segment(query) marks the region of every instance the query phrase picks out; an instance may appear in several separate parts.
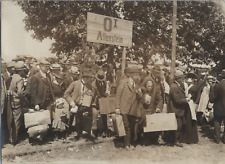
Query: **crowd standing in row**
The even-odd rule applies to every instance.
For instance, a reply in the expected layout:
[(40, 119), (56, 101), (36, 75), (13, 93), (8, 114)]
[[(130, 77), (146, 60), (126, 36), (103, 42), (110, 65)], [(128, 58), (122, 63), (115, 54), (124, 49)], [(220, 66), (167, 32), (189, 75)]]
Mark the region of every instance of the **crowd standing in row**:
[[(202, 120), (210, 121), (214, 123), (214, 134), (216, 143), (220, 143), (221, 139), (221, 130), (222, 122), (225, 122), (225, 70), (222, 70), (219, 80), (207, 72), (197, 73), (193, 70), (187, 71), (176, 69), (175, 73), (175, 77), (172, 82), (169, 77), (169, 70), (156, 65), (152, 68), (141, 69), (136, 66), (127, 66), (124, 71), (125, 75), (121, 77), (121, 68), (118, 69), (111, 64), (98, 64), (87, 62), (80, 64), (72, 60), (67, 63), (58, 62), (50, 63), (46, 60), (27, 62), (23, 59), (5, 63), (2, 59), (1, 86), (1, 111), (2, 125), (3, 143), (8, 142), (16, 145), (27, 130), (24, 125), (24, 114), (30, 111), (49, 110), (51, 118), (50, 132), (47, 136), (40, 134), (37, 139), (41, 140), (49, 137), (53, 134), (64, 139), (73, 132), (76, 131), (75, 140), (79, 140), (83, 135), (83, 131), (87, 131), (87, 140), (93, 141), (100, 135), (104, 137), (109, 133), (108, 119), (110, 115), (99, 113), (99, 98), (111, 96), (115, 98), (115, 113), (122, 116), (126, 134), (124, 137), (124, 147), (129, 150), (133, 148), (136, 144), (141, 144), (145, 145), (149, 142), (157, 143), (160, 136), (166, 143), (182, 147), (182, 143), (198, 143), (198, 137), (197, 124), (202, 124)], [(178, 127), (177, 131), (144, 133), (143, 129), (146, 125), (146, 114), (163, 113), (175, 113)], [(222, 140), (225, 144), (224, 134)]]

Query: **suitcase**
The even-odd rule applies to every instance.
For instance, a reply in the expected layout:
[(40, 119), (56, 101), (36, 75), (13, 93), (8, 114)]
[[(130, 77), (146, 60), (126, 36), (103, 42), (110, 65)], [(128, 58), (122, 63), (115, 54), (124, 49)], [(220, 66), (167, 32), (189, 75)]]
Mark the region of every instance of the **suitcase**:
[(33, 127), (34, 126), (47, 124), (51, 124), (50, 113), (50, 111), (48, 110), (44, 110), (42, 111), (37, 111), (30, 113), (25, 113), (24, 116), (25, 128)]
[(49, 127), (46, 123), (45, 125), (39, 125), (31, 127), (28, 129), (28, 133), (30, 138), (34, 138), (40, 135), (42, 135), (42, 136), (46, 134), (48, 130)]
[(119, 137), (127, 135), (126, 134), (125, 129), (122, 117), (123, 116), (119, 115), (112, 114), (112, 118), (115, 132)]
[(100, 114), (106, 114), (115, 113), (115, 108), (116, 110), (115, 103), (115, 97), (108, 97), (104, 98), (100, 98), (99, 101)]
[(91, 106), (92, 98), (92, 96), (86, 95), (83, 96), (82, 106), (89, 107)]
[(156, 114), (146, 115), (146, 121), (147, 123), (145, 128), (144, 126), (144, 132), (151, 132), (162, 131), (177, 130), (177, 122), (176, 118), (175, 113), (154, 113)]

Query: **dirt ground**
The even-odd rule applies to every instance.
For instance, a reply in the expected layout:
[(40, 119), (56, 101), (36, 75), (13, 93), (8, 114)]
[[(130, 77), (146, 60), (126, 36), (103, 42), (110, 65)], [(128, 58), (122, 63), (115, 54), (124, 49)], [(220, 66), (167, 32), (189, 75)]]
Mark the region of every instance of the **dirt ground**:
[(205, 126), (204, 128), (198, 128), (199, 132), (199, 144), (184, 144), (183, 147), (174, 147), (165, 145), (162, 140), (159, 145), (140, 146), (139, 144), (134, 150), (128, 151), (122, 148), (115, 148), (115, 137), (111, 137), (107, 138), (98, 137), (95, 143), (82, 139), (76, 142), (69, 139), (73, 138), (73, 134), (70, 135), (67, 143), (63, 143), (63, 140), (54, 141), (50, 141), (41, 145), (31, 145), (27, 139), (15, 146), (8, 144), (5, 145), (2, 150), (2, 163), (47, 163), (116, 163), (177, 163), (177, 164), (184, 163), (191, 164), (189, 163), (220, 164), (225, 164), (225, 144), (221, 143), (216, 145), (213, 141), (213, 128), (209, 126)]

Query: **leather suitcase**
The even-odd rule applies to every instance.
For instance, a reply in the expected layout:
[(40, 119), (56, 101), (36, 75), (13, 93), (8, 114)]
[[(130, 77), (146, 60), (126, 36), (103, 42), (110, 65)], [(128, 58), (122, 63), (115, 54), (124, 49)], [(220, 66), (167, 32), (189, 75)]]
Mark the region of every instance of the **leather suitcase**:
[(42, 111), (37, 111), (30, 113), (25, 113), (24, 116), (25, 128), (33, 127), (34, 126), (47, 124), (51, 124), (50, 113), (50, 111), (48, 110), (44, 110)]
[(119, 115), (112, 114), (112, 118), (115, 132), (119, 137), (127, 135), (126, 134), (125, 129), (122, 117), (123, 116)]
[(100, 98), (99, 101), (100, 114), (106, 114), (115, 113), (115, 108), (116, 110), (115, 103), (115, 97), (108, 97), (104, 98)]
[(42, 135), (46, 134), (49, 128), (50, 127), (46, 124), (44, 125), (40, 125), (32, 127), (31, 126), (28, 130), (28, 133), (30, 138), (34, 138), (40, 135)]
[(92, 98), (92, 96), (86, 95), (84, 95), (83, 99), (82, 106), (89, 107), (91, 106)]
[(156, 114), (146, 115), (146, 119), (147, 123), (145, 128), (144, 126), (144, 132), (151, 132), (162, 131), (177, 130), (177, 122), (176, 118), (175, 113), (154, 113)]

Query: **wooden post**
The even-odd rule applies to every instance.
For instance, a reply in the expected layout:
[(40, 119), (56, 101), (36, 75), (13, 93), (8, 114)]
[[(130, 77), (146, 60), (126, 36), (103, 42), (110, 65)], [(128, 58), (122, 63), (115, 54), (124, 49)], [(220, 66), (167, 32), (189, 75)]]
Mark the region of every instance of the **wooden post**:
[(122, 57), (121, 70), (121, 77), (125, 76), (124, 75), (125, 66), (126, 62), (126, 47), (124, 47), (123, 50)]
[(176, 54), (176, 27), (177, 11), (177, 1), (173, 1), (173, 12), (172, 27), (172, 49), (171, 64), (171, 71), (170, 76), (172, 82), (174, 79), (175, 70)]

